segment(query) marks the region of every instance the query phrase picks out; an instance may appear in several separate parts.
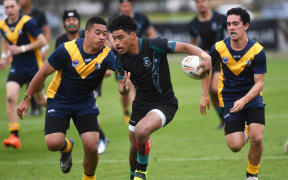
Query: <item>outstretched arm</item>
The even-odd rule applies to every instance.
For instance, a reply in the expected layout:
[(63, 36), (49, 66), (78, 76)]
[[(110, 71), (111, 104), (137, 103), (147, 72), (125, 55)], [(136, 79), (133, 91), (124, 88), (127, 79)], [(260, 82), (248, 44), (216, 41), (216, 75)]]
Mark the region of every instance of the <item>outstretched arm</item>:
[(33, 50), (37, 48), (39, 48), (45, 45), (46, 44), (46, 40), (43, 34), (39, 34), (34, 42), (32, 42), (32, 43), (20, 46), (12, 45), (9, 46), (9, 49), (13, 55), (22, 53)]
[(23, 113), (26, 114), (29, 108), (29, 103), (31, 98), (38, 89), (41, 88), (47, 77), (49, 75), (55, 71), (55, 70), (47, 61), (36, 74), (32, 80), (28, 88), (24, 97), (19, 105), (18, 104), (17, 110), (17, 114), (22, 120), (23, 118)]
[[(211, 58), (205, 51), (200, 48), (196, 46), (184, 43), (178, 42), (177, 41), (175, 48), (175, 52), (178, 53), (186, 53), (192, 55), (196, 55), (203, 59), (204, 60), (200, 63), (199, 67), (203, 67), (204, 71), (210, 71), (212, 67)], [(200, 102), (200, 113), (203, 114), (201, 115), (206, 114), (206, 109), (209, 109), (210, 107), (210, 100), (208, 94), (210, 79), (211, 78), (204, 78), (206, 79), (202, 80), (202, 94)]]

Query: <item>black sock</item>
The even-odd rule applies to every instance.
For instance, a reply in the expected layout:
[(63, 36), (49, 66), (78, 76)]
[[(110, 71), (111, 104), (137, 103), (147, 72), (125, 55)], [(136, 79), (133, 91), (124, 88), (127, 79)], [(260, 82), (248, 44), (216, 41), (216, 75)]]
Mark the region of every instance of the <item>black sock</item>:
[(19, 137), (19, 131), (18, 130), (14, 130), (9, 133), (16, 135), (14, 136)]
[(102, 129), (100, 127), (99, 129), (99, 139), (103, 140), (104, 141), (106, 136), (105, 135)]
[(246, 175), (247, 179), (249, 177), (257, 177), (258, 174), (251, 174), (247, 172), (246, 171)]

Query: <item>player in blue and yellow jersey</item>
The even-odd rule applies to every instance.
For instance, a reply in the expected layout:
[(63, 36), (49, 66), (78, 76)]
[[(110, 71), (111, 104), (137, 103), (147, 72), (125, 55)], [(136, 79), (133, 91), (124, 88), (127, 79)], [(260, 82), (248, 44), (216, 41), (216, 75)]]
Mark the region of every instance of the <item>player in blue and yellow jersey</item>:
[(245, 138), (245, 121), (248, 125), (249, 138), (251, 144), (248, 157), (247, 180), (257, 180), (258, 169), (260, 166), (260, 161), (263, 150), (263, 135), (265, 123), (264, 106), (265, 106), (262, 97), (262, 91), (264, 84), (264, 75), (266, 72), (266, 58), (264, 48), (258, 43), (248, 38), (246, 31), (248, 30), (250, 22), (250, 17), (246, 10), (239, 8), (232, 8), (227, 13), (227, 27), (229, 38), (216, 43), (211, 50), (211, 55), (213, 63), (220, 62), (220, 66), (221, 74), (219, 79), (218, 92), (220, 106), (224, 108), (223, 119), (224, 117), (226, 140), (229, 147), (234, 153), (240, 151), (247, 141)]
[(50, 84), (47, 91), (48, 97), (45, 124), (45, 138), (48, 149), (52, 151), (61, 151), (60, 165), (63, 173), (68, 173), (72, 166), (72, 154), (73, 142), (70, 138), (66, 138), (66, 132), (69, 127), (71, 117), (81, 137), (85, 154), (83, 162), (84, 170), (82, 180), (96, 179), (95, 173), (98, 161), (98, 142), (99, 136), (98, 129), (97, 116), (99, 112), (95, 100), (93, 92), (102, 80), (107, 69), (115, 70), (115, 57), (111, 50), (104, 44), (107, 39), (107, 31), (106, 22), (101, 18), (97, 17), (93, 17), (87, 21), (85, 29), (85, 37), (62, 44), (56, 49), (31, 82), (23, 99), (17, 110), (18, 115), (22, 118), (23, 112), (27, 112), (30, 98), (41, 85), (48, 75), (56, 71), (54, 78)]
[[(21, 12), (26, 15), (29, 15), (33, 20), (37, 26), (38, 27), (42, 30), (44, 36), (47, 42), (47, 43), (45, 46), (41, 47), (41, 52), (43, 62), (47, 56), (47, 55), (49, 48), (49, 44), (51, 37), (51, 29), (49, 25), (46, 17), (45, 12), (43, 12), (37, 8), (33, 6), (32, 1), (33, 0), (19, 0), (19, 4), (21, 9)], [(40, 116), (42, 113), (42, 106), (36, 103), (34, 99), (35, 98), (32, 98), (31, 103), (31, 110), (30, 114), (33, 116)]]
[[(128, 71), (128, 76), (136, 88), (136, 96), (133, 102), (131, 118), (129, 122), (129, 126), (130, 154), (129, 158), (130, 162), (130, 178), (136, 180), (146, 180), (146, 171), (148, 164), (149, 154), (151, 146), (150, 139), (150, 135), (154, 132), (170, 123), (174, 116), (178, 108), (178, 101), (174, 94), (170, 77), (170, 72), (167, 57), (167, 53), (182, 53), (198, 55), (203, 58), (201, 65), (206, 70), (211, 70), (211, 57), (201, 49), (195, 46), (183, 43), (160, 38), (152, 39), (144, 39), (136, 37), (136, 32), (137, 26), (133, 19), (129, 16), (121, 15), (112, 20), (109, 25), (109, 30), (113, 35), (116, 48), (119, 54), (117, 57), (117, 70), (119, 74), (125, 76)], [(120, 87), (128, 87), (122, 85), (122, 80), (120, 80)], [(208, 88), (204, 90), (208, 91)]]
[[(7, 19), (0, 21), (0, 30), (2, 34), (2, 52), (0, 64), (0, 69), (3, 70), (11, 59), (11, 66), (6, 85), (7, 99), (7, 114), (9, 122), (9, 129), (11, 134), (9, 138), (4, 140), (3, 144), (7, 147), (21, 148), (21, 142), (19, 138), (19, 125), (16, 112), (18, 95), (19, 95), (21, 88), (24, 84), (28, 84), (42, 65), (42, 60), (40, 50), (41, 46), (45, 45), (46, 41), (41, 31), (35, 24), (30, 17), (19, 13), (19, 6), (17, 0), (4, 0), (4, 8), (7, 15)], [(41, 86), (34, 95), (35, 100), (40, 104), (45, 105), (46, 103), (46, 98)]]
[[(58, 37), (56, 40), (55, 49), (63, 43), (80, 38), (80, 37), (84, 38), (84, 31), (80, 29), (80, 16), (77, 11), (78, 10), (65, 10), (62, 17), (63, 21), (64, 28), (66, 32)], [(105, 135), (104, 131), (102, 129), (99, 123), (99, 134), (98, 153), (100, 154), (104, 153), (108, 144), (108, 139)], [(97, 88), (96, 87), (95, 93), (95, 97), (101, 96), (102, 83), (101, 82)], [(104, 77), (106, 77), (110, 76), (111, 72), (111, 70), (107, 70)]]

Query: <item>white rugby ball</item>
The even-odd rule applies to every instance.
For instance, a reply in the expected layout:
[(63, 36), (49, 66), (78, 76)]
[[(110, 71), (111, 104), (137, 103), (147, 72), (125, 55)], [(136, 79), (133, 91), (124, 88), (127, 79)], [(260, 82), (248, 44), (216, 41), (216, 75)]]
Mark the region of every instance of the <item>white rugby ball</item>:
[(193, 79), (199, 80), (204, 78), (208, 76), (209, 74), (209, 72), (207, 71), (204, 72), (202, 67), (198, 68), (199, 65), (202, 60), (203, 59), (198, 56), (194, 56), (188, 56), (183, 59), (181, 63), (183, 72), (188, 76)]

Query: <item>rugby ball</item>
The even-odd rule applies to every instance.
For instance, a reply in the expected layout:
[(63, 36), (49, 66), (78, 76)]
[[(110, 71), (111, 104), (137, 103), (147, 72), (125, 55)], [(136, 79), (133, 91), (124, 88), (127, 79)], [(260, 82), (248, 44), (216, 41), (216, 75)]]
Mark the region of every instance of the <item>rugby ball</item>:
[(188, 76), (193, 79), (194, 79), (198, 80), (203, 79), (208, 76), (210, 71), (204, 71), (202, 67), (198, 68), (199, 65), (202, 60), (203, 59), (198, 56), (194, 56), (188, 56), (183, 59), (181, 63), (183, 72)]

